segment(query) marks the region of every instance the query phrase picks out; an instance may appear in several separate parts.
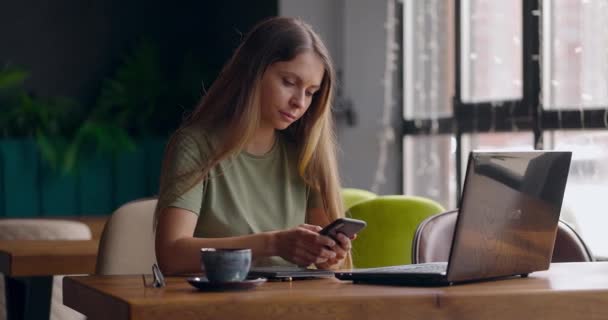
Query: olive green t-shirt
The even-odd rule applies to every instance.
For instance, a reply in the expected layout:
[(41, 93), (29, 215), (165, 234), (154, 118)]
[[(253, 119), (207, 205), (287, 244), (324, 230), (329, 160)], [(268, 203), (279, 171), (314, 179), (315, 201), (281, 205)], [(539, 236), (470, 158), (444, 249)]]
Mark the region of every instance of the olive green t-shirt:
[[(185, 173), (194, 171), (207, 161), (217, 144), (217, 139), (199, 129), (193, 128), (181, 129), (174, 139), (175, 146), (169, 159), (175, 159), (165, 169), (169, 184), (161, 187), (162, 192), (159, 196), (159, 203), (163, 203), (163, 197), (173, 199), (167, 206), (176, 207), (188, 210), (198, 215), (194, 236), (204, 238), (214, 238), (238, 236), (294, 227), (305, 222), (307, 208), (319, 207), (320, 201), (318, 194), (310, 190), (299, 175), (297, 169), (297, 157), (296, 150), (280, 132), (271, 150), (262, 156), (253, 155), (243, 151), (237, 155), (222, 161), (212, 169), (204, 180), (188, 190), (183, 190), (185, 185), (180, 185), (180, 179), (171, 179)], [(289, 263), (278, 256), (266, 259), (256, 259), (254, 265), (284, 265)]]

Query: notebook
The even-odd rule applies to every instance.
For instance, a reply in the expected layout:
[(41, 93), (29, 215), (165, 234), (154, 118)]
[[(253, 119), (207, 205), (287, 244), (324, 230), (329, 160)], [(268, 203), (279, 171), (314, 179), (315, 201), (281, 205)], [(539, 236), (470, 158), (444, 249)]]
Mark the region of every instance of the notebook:
[(404, 285), (444, 285), (520, 275), (525, 276), (532, 272), (548, 269), (551, 261), (562, 202), (571, 160), (571, 152), (557, 151), (506, 151), (500, 152), (472, 151), (469, 156), (464, 184), (448, 262), (443, 262), (363, 269), (341, 270), (334, 273), (338, 279), (362, 282)]
[(334, 272), (329, 270), (311, 269), (299, 267), (283, 266), (269, 266), (267, 267), (255, 267), (251, 268), (248, 274), (248, 278), (262, 277), (271, 280), (296, 280), (301, 279), (324, 278), (329, 278), (334, 277)]

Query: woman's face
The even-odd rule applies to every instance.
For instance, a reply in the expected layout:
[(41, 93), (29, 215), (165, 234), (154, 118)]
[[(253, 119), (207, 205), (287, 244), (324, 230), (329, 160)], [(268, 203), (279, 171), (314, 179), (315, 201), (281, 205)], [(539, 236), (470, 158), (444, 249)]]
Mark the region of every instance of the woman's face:
[(279, 130), (285, 129), (294, 122), (298, 120), (308, 109), (315, 94), (319, 89), (325, 72), (323, 62), (315, 52), (307, 51), (299, 54), (290, 61), (277, 62), (270, 65), (265, 72), (262, 78), (261, 89), (261, 126), (264, 128), (273, 128)]

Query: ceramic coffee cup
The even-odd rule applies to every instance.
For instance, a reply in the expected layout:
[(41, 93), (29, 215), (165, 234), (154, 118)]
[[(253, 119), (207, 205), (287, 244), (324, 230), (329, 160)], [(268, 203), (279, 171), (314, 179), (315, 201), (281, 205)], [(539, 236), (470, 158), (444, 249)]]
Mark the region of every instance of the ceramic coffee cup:
[(219, 283), (222, 282), (234, 282), (243, 281), (246, 277), (249, 271), (251, 264), (251, 249), (228, 249), (206, 248), (201, 248), (201, 266), (206, 275), (209, 282)]

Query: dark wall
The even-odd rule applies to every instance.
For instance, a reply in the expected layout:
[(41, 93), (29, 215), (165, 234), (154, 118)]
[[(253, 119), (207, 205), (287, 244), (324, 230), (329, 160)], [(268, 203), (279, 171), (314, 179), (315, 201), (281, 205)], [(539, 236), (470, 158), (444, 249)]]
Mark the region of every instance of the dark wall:
[[(25, 86), (31, 95), (41, 97), (65, 96), (76, 100), (79, 110), (86, 114), (95, 103), (105, 79), (113, 78), (131, 52), (144, 38), (159, 48), (160, 66), (167, 74), (179, 73), (183, 65), (205, 68), (205, 76), (181, 77), (184, 86), (166, 85), (173, 90), (192, 91), (191, 96), (200, 96), (200, 84), (202, 80), (211, 81), (239, 43), (242, 35), (257, 21), (277, 14), (277, 0), (179, 1), (170, 2), (113, 0), (72, 0), (50, 1), (20, 0), (0, 2), (0, 67), (9, 64), (21, 67), (30, 73)], [(136, 136), (136, 150), (117, 154), (91, 153), (69, 176), (59, 173), (42, 160), (40, 151), (35, 142), (25, 136), (9, 136), (0, 138), (0, 217), (63, 216), (75, 215), (108, 214), (120, 205), (134, 199), (153, 196), (158, 191), (158, 175), (166, 137)], [(165, 108), (177, 121), (162, 120), (173, 124), (180, 119), (181, 108)], [(188, 102), (170, 100), (160, 104), (181, 105), (189, 109), (196, 100)], [(186, 53), (200, 63), (184, 64)], [(140, 111), (129, 103), (130, 110)], [(136, 81), (144, 80), (140, 74)]]
[(185, 52), (191, 51), (204, 62), (209, 69), (210, 74), (215, 75), (238, 43), (242, 33), (246, 32), (255, 22), (265, 17), (278, 14), (276, 0), (251, 1), (243, 0), (215, 1), (171, 1), (75, 0), (49, 1), (22, 0), (18, 1), (3, 1), (0, 10), (0, 64), (11, 64), (23, 67), (31, 73), (25, 85), (33, 94), (41, 96), (67, 96), (75, 98), (86, 104), (92, 102), (98, 93), (102, 78), (110, 76), (124, 58), (126, 52), (144, 37), (156, 42), (160, 48), (164, 67), (169, 69), (178, 67)]

